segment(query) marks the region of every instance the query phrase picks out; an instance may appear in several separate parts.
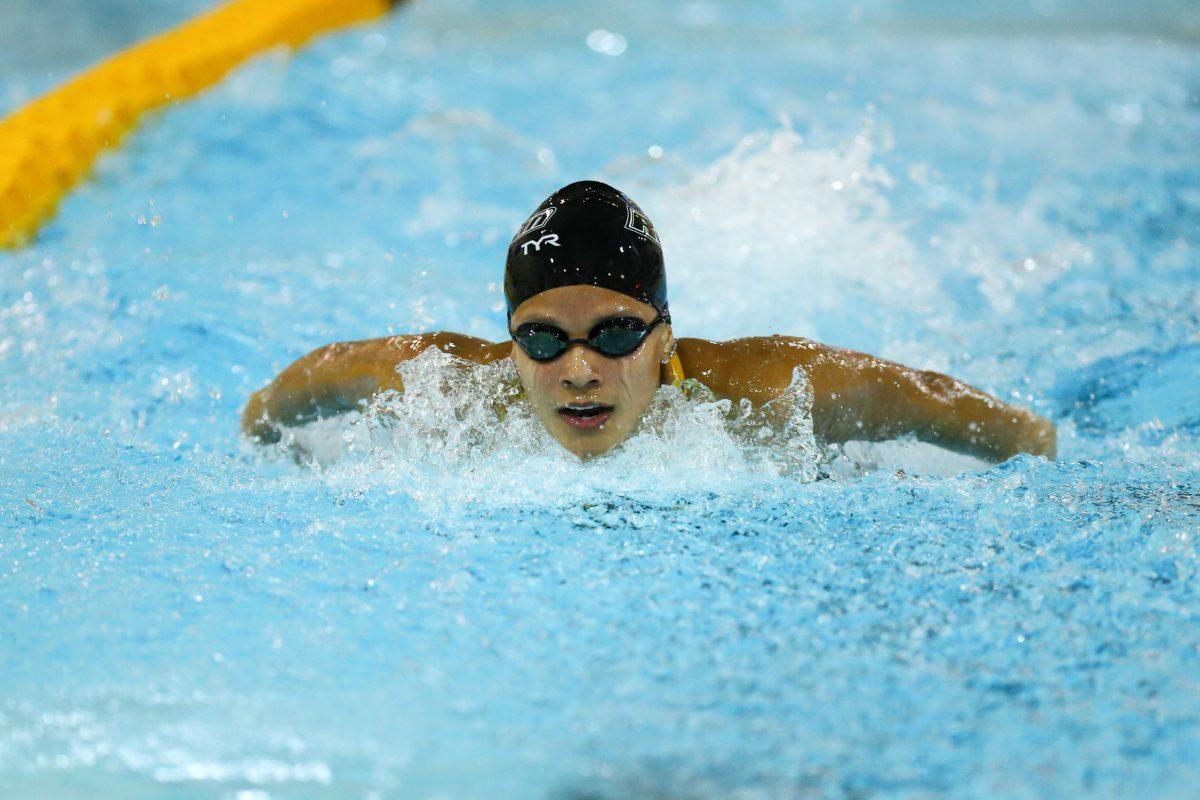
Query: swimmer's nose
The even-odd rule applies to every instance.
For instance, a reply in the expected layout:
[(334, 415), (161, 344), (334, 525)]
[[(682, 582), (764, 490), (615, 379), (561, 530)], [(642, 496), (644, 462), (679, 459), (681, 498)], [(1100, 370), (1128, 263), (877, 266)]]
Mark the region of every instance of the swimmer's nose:
[(600, 385), (599, 374), (594, 370), (590, 361), (588, 348), (579, 345), (574, 345), (561, 357), (563, 362), (562, 383), (565, 388), (586, 388)]

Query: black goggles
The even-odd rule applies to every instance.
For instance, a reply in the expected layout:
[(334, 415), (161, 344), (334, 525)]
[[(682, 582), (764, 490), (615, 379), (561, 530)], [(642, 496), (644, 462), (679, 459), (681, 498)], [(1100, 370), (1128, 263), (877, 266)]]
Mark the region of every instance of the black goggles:
[(575, 344), (584, 345), (606, 356), (614, 358), (628, 356), (638, 349), (656, 326), (665, 320), (660, 313), (649, 324), (635, 317), (623, 317), (602, 321), (593, 328), (586, 339), (572, 339), (561, 329), (545, 323), (525, 323), (510, 333), (513, 339), (532, 360), (543, 362), (554, 360)]

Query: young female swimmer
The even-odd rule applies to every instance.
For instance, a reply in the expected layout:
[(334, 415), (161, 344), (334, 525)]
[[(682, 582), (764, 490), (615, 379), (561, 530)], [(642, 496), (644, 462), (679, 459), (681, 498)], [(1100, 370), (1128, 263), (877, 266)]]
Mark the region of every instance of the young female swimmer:
[(795, 368), (803, 369), (812, 388), (814, 433), (824, 442), (874, 441), (905, 436), (997, 462), (1023, 452), (1055, 458), (1056, 434), (1053, 423), (1027, 410), (1007, 404), (953, 378), (796, 337), (754, 337), (722, 342), (674, 337), (670, 324), (662, 250), (653, 226), (634, 202), (607, 184), (585, 180), (564, 187), (547, 199), (522, 226), (508, 249), (505, 282), (511, 340), (495, 343), (455, 333), (407, 335), (328, 345), (297, 360), (249, 400), (242, 418), (243, 433), (262, 443), (278, 441), (280, 428), (347, 411), (384, 390), (404, 391), (396, 366), (432, 346), (477, 365), (512, 358), (535, 415), (562, 446), (584, 460), (608, 452), (631, 435), (660, 385), (695, 377), (716, 395), (761, 405), (781, 395), (790, 386)]

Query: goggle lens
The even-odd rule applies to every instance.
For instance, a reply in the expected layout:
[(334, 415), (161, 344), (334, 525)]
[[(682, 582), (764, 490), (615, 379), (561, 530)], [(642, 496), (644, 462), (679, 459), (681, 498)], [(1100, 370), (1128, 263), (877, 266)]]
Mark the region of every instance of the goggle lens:
[(532, 359), (540, 361), (553, 359), (564, 351), (567, 346), (564, 339), (546, 330), (533, 330), (525, 332), (518, 332), (515, 337), (517, 342)]
[(648, 334), (648, 326), (639, 321), (636, 327), (616, 326), (606, 327), (598, 331), (588, 341), (589, 345), (603, 354), (614, 357), (620, 357), (630, 354), (639, 347)]

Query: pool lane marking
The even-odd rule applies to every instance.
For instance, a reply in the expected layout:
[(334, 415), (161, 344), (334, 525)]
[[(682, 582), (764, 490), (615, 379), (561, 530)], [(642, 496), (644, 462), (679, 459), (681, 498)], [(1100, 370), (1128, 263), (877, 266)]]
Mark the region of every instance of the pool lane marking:
[(380, 17), (396, 4), (397, 0), (230, 0), (172, 29), (153, 36), (114, 55), (0, 120), (0, 248), (17, 248), (30, 240), (70, 189), (87, 176), (101, 151), (117, 145), (146, 112), (189, 97), (212, 85), (249, 58), (278, 46), (297, 48), (320, 33)]

